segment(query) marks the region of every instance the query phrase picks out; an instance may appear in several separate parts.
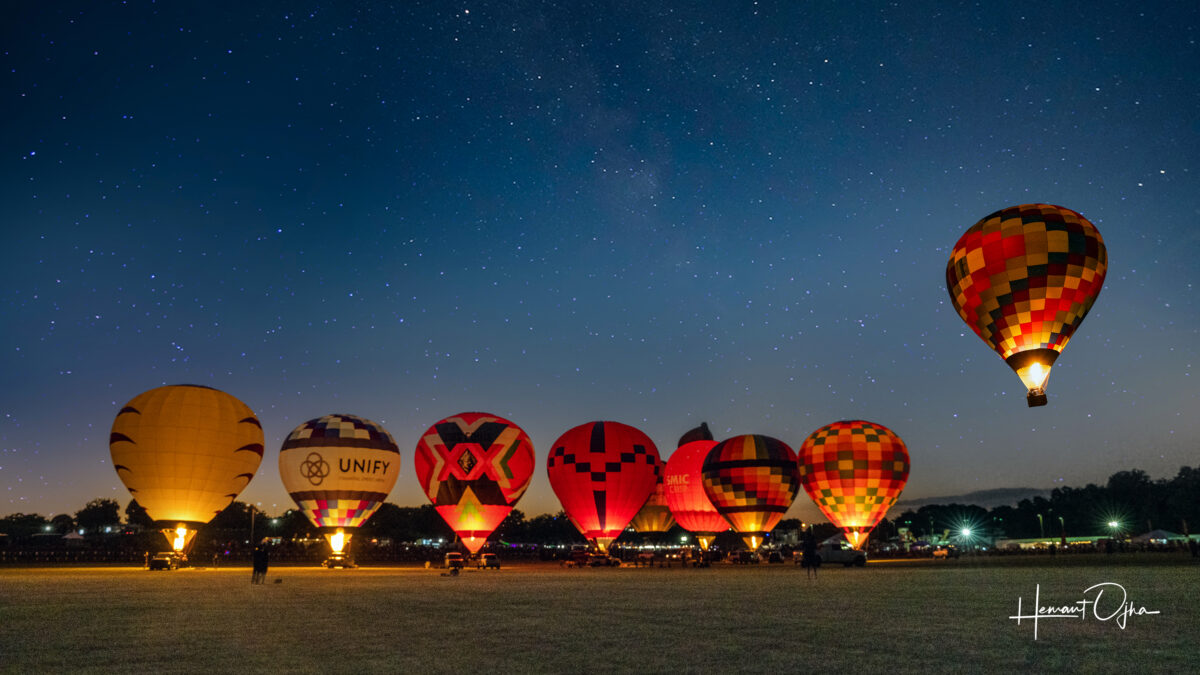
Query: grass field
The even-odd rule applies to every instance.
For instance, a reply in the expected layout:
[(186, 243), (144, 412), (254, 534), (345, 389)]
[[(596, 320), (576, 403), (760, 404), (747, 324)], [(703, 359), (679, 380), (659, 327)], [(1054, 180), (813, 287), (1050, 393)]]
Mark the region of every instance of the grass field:
[[(251, 586), (249, 568), (155, 572), (126, 568), (0, 568), (0, 671), (7, 672), (334, 672), (459, 673), (590, 672), (982, 672), (986, 671), (1193, 672), (1200, 670), (1200, 611), (1197, 607), (1200, 567), (1189, 558), (1131, 555), (896, 563), (874, 562), (865, 568), (823, 568), (816, 582), (791, 565), (697, 569), (565, 569), (553, 564), (527, 564), (448, 577), (424, 568), (272, 568), (267, 585)], [(1123, 629), (1114, 620), (1041, 619), (1036, 642), (1031, 620), (1013, 621), (1019, 596), (1028, 615), (1039, 584), (1042, 606), (1077, 604), (1088, 587), (1105, 581), (1122, 585), (1132, 604), (1160, 614), (1129, 617)], [(1116, 590), (1104, 597), (1104, 615), (1116, 610)]]

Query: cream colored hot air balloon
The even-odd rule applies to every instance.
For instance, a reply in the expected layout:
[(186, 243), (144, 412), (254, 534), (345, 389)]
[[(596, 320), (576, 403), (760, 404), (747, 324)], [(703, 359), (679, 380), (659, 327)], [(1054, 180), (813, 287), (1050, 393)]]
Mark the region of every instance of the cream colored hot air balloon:
[(164, 527), (163, 532), (176, 552), (186, 552), (197, 530), (230, 504), (252, 479), (261, 462), (264, 450), (261, 424), (249, 407), (233, 396), (212, 388), (195, 385), (169, 385), (144, 392), (127, 403), (115, 417), (110, 436), (110, 449), (114, 465), (119, 477), (148, 515)]
[(354, 533), (383, 503), (394, 486), (400, 471), (400, 452), (391, 435), (379, 424), (353, 415), (331, 414), (305, 422), (292, 431), (282, 445), (279, 460), (280, 475), (285, 488), (303, 512), (325, 535), (335, 556), (325, 563), (330, 566), (346, 560), (344, 552)]

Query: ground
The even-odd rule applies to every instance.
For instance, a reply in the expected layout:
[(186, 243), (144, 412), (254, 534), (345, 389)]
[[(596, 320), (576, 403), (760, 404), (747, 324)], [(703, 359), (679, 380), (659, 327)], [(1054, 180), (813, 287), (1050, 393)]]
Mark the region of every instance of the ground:
[[(864, 568), (823, 567), (815, 581), (794, 565), (716, 566), (710, 569), (614, 568), (566, 569), (554, 564), (506, 564), (502, 570), (467, 570), (453, 578), (436, 569), (383, 567), (346, 570), (298, 567), (272, 567), (267, 585), (251, 586), (249, 568), (195, 569), (161, 572), (115, 567), (0, 568), (0, 672), (120, 671), (489, 673), (562, 672), (850, 672), (1121, 671), (1196, 672), (1200, 665), (1200, 612), (1196, 600), (1200, 566), (1185, 556), (1128, 555), (873, 563)], [(1120, 584), (1134, 609), (1158, 612), (1099, 622), (1090, 610), (1086, 619), (1040, 619), (1035, 640), (1033, 620), (1014, 621), (1020, 597), (1023, 615), (1031, 615), (1036, 588), (1043, 606), (1072, 606), (1095, 595), (1084, 591), (1098, 583)], [(1105, 616), (1117, 610), (1119, 591), (1110, 585), (1101, 601)]]

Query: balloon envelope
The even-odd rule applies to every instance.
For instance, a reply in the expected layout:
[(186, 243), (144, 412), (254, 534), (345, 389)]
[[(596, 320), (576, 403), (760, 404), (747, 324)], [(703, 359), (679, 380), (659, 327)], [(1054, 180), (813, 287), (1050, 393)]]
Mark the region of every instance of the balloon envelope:
[(1044, 389), (1051, 368), (1095, 301), (1106, 276), (1108, 254), (1097, 228), (1074, 210), (1047, 204), (1027, 204), (996, 211), (969, 228), (956, 243), (946, 268), (947, 287), (953, 304), (962, 320), (1014, 370), (1029, 390), (1029, 406), (1046, 404)]
[(680, 526), (694, 534), (701, 544), (705, 550), (716, 534), (729, 528), (729, 524), (712, 504), (704, 488), (702, 468), (709, 451), (719, 443), (713, 440), (701, 440), (684, 443), (673, 452), (666, 463), (663, 480), (666, 501), (676, 521)]
[(506, 419), (485, 413), (469, 412), (449, 417), (434, 424), (422, 436), (415, 450), (414, 467), (419, 484), (438, 512), (473, 554), (479, 551), (488, 537), (511, 511), (530, 483), (535, 465), (534, 449), (528, 435), (519, 427)]
[(370, 517), (386, 499), (397, 479), (400, 468), (400, 452), (391, 435), (380, 425), (370, 420), (346, 414), (331, 414), (305, 422), (294, 429), (283, 442), (279, 458), (280, 475), (286, 490), (312, 523), (329, 536), (339, 529), (351, 533)]
[(798, 464), (801, 481), (806, 491), (829, 520), (844, 531), (847, 539), (856, 548), (861, 548), (870, 532), (899, 497), (906, 483), (910, 468), (909, 456), (904, 442), (893, 432), (883, 425), (860, 420), (835, 422), (817, 429), (804, 441), (799, 454)]
[(215, 389), (193, 385), (171, 385), (149, 390), (129, 401), (116, 416), (110, 433), (110, 452), (118, 476), (151, 518), (171, 524), (203, 525), (228, 506), (253, 478), (262, 460), (264, 450), (262, 426), (249, 407), (231, 395)]
[(631, 521), (631, 525), (638, 533), (660, 533), (667, 532), (676, 523), (666, 502), (662, 475), (665, 465), (660, 459), (657, 469), (658, 479), (655, 488), (645, 503)]
[(547, 460), (547, 471), (551, 486), (568, 516), (585, 538), (603, 551), (620, 534), (654, 490), (658, 477), (659, 454), (656, 447), (649, 437), (634, 427), (615, 422), (596, 421), (572, 428), (556, 440)]
[(712, 448), (707, 455), (702, 466), (703, 485), (707, 495), (715, 508), (743, 538), (752, 550), (757, 549), (763, 536), (773, 529), (793, 502), (800, 487), (796, 467), (796, 454), (783, 441), (762, 435), (741, 435), (723, 441)]

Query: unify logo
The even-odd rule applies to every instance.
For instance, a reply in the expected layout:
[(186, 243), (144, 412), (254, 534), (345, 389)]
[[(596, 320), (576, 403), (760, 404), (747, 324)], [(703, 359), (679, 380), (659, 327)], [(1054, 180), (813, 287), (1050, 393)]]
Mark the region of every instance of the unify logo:
[(1089, 587), (1083, 591), (1084, 599), (1059, 605), (1041, 605), (1040, 584), (1036, 585), (1033, 607), (1030, 614), (1023, 614), (1023, 598), (1018, 597), (1018, 614), (1008, 617), (1021, 625), (1022, 620), (1031, 620), (1034, 628), (1034, 640), (1038, 639), (1038, 623), (1041, 619), (1062, 618), (1085, 620), (1090, 616), (1095, 620), (1103, 622), (1114, 620), (1121, 630), (1125, 629), (1129, 617), (1146, 615), (1159, 614), (1158, 610), (1149, 610), (1143, 606), (1136, 606), (1129, 600), (1125, 588), (1118, 583), (1106, 582)]
[(300, 471), (301, 475), (309, 480), (312, 485), (319, 486), (329, 474), (330, 470), (330, 466), (318, 452), (311, 452), (304, 461), (300, 464)]

